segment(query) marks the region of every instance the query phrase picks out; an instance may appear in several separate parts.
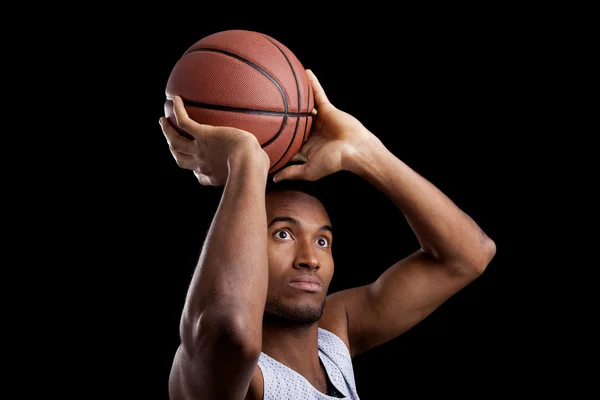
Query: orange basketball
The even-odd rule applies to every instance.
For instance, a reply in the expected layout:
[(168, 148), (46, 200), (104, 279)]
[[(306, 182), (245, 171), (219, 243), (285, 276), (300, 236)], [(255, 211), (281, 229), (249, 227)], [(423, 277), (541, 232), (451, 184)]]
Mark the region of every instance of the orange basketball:
[(227, 30), (206, 36), (187, 49), (171, 71), (166, 87), (165, 116), (175, 124), (171, 96), (181, 96), (188, 114), (192, 119), (200, 123), (218, 126), (230, 126), (245, 130), (255, 135), (271, 161), (270, 174), (279, 171), (299, 150), (308, 137), (312, 123), (312, 112), (314, 105), (312, 89), (303, 65), (287, 47), (272, 37), (258, 32), (242, 30)]

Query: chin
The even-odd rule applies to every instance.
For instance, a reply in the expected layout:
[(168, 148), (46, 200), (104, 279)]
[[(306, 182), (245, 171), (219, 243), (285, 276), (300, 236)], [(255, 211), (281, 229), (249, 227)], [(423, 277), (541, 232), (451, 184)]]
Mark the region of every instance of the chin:
[(318, 303), (314, 301), (307, 302), (307, 301), (284, 302), (268, 297), (265, 308), (265, 319), (272, 321), (277, 321), (304, 325), (308, 324), (312, 324), (320, 320), (322, 315), (325, 302), (322, 300)]

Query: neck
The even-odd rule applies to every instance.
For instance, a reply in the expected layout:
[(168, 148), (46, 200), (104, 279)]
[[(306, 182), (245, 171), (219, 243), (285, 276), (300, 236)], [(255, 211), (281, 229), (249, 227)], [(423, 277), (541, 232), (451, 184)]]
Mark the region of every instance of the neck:
[(273, 318), (266, 317), (263, 321), (263, 330), (262, 351), (279, 362), (308, 378), (319, 375), (322, 371), (318, 354), (318, 325), (316, 322), (308, 325), (300, 325)]

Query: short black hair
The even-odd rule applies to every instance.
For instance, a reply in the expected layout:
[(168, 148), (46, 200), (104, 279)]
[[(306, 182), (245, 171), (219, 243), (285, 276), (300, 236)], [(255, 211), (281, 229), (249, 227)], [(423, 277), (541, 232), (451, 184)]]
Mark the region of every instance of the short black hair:
[(328, 214), (333, 224), (337, 217), (338, 201), (336, 192), (339, 185), (338, 180), (338, 174), (332, 174), (313, 181), (302, 179), (288, 179), (277, 182), (273, 182), (273, 177), (280, 171), (292, 165), (300, 164), (304, 164), (304, 161), (290, 161), (277, 171), (270, 172), (267, 177), (266, 194), (278, 190), (296, 190), (310, 195), (319, 200)]
[(272, 179), (273, 175), (268, 176), (266, 188), (266, 194), (274, 191), (283, 190), (296, 190), (307, 194), (317, 199), (323, 206), (333, 224), (337, 218), (338, 206), (336, 196), (336, 185), (332, 185), (333, 177), (327, 177), (314, 181), (299, 179), (288, 179), (275, 182)]
[(312, 196), (320, 200), (319, 191), (314, 183), (315, 182), (304, 180), (282, 180), (278, 182), (274, 182), (271, 177), (268, 178), (266, 189), (266, 193), (268, 193), (279, 190), (294, 190), (303, 192)]

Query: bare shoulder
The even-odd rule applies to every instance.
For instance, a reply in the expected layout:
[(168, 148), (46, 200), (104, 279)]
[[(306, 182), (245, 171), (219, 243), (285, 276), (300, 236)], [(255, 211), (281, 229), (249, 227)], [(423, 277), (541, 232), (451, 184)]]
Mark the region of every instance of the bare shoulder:
[(348, 289), (328, 295), (326, 301), (322, 316), (318, 323), (319, 327), (329, 331), (333, 333), (343, 341), (351, 354), (350, 343), (348, 333), (348, 323), (346, 309), (347, 297), (352, 295), (352, 289)]

